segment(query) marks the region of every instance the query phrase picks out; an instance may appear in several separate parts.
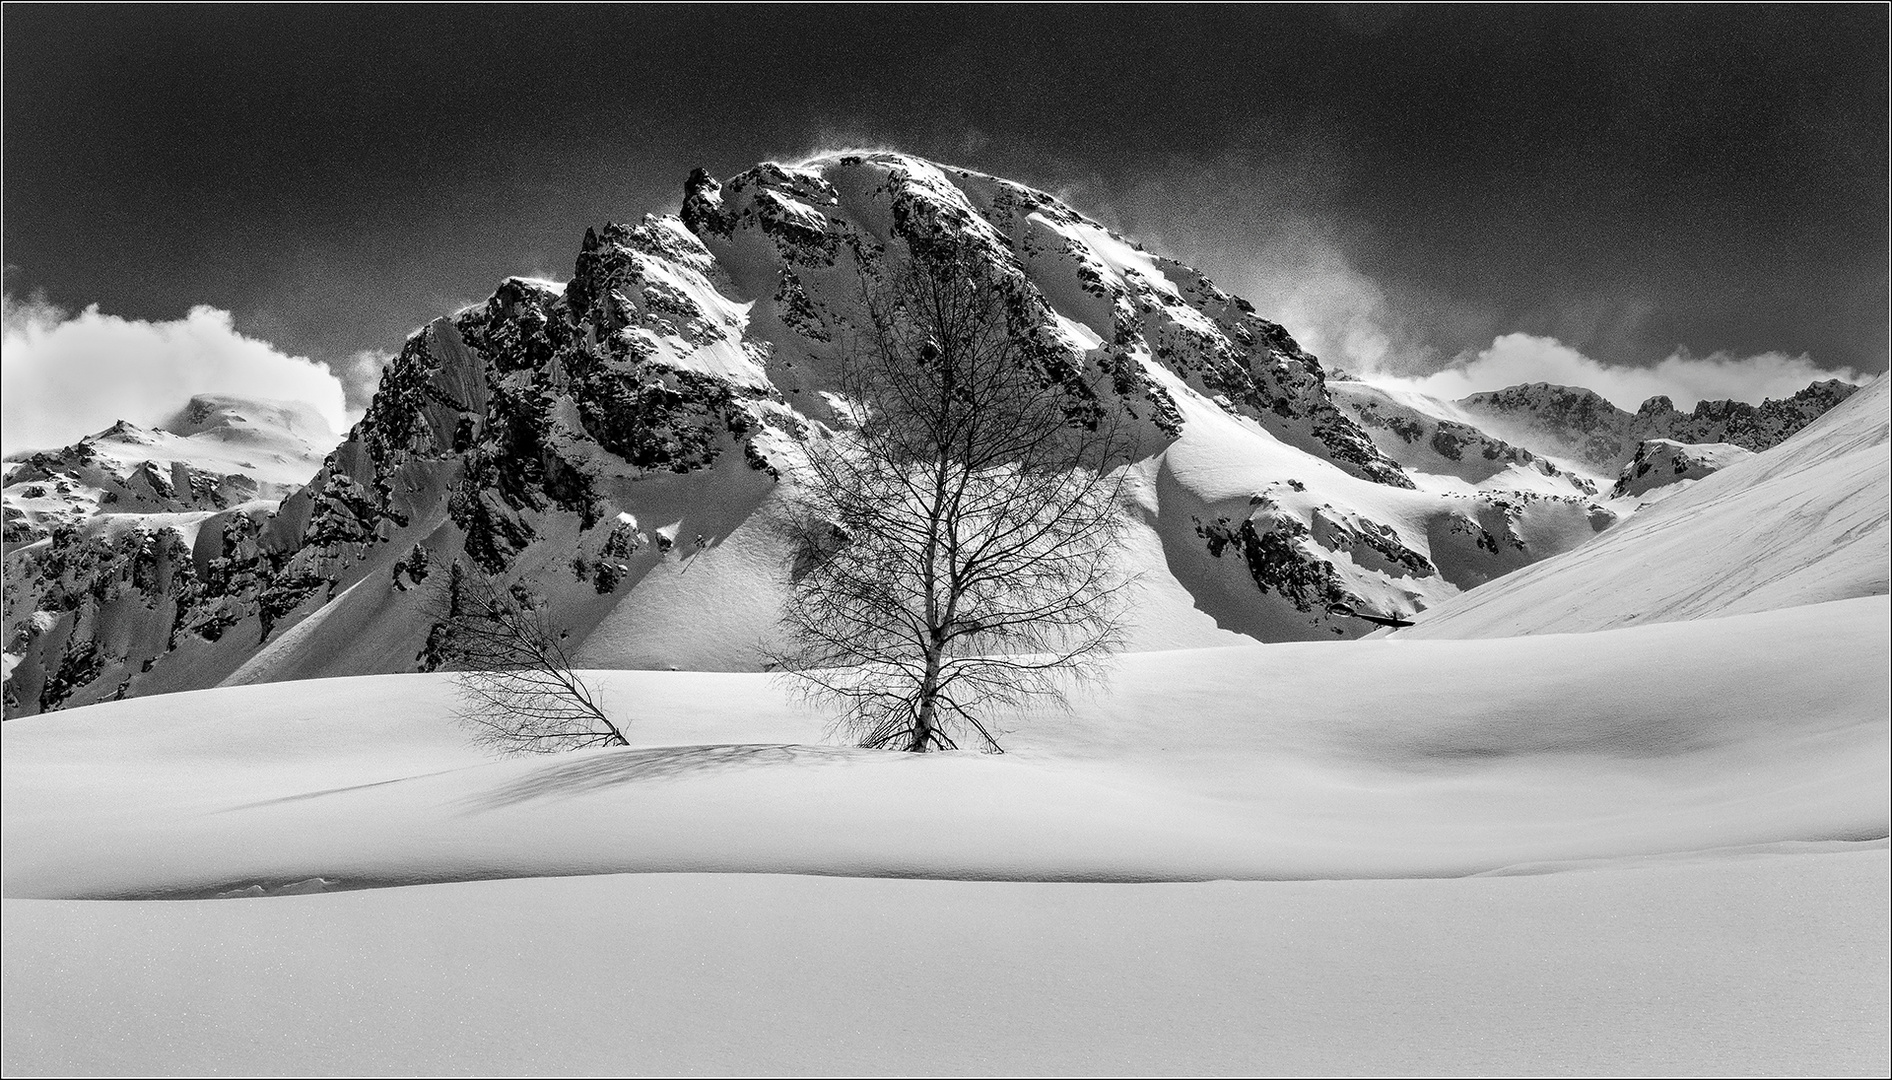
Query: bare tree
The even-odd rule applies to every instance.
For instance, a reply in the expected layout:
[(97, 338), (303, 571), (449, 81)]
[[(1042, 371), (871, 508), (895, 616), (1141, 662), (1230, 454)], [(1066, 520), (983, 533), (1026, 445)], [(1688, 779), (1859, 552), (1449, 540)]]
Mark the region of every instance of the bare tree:
[(606, 712), (600, 693), (575, 672), (556, 632), (529, 591), (519, 584), (507, 589), (494, 579), (455, 560), (429, 599), (434, 621), (420, 658), (424, 669), (446, 668), (454, 673), (462, 705), (458, 715), (480, 742), (508, 752), (554, 752), (585, 747), (628, 745), (620, 725)]
[(1121, 522), (1122, 439), (1074, 368), (1058, 378), (1034, 329), (1044, 325), (1042, 304), (1020, 275), (962, 250), (915, 258), (878, 296), (863, 288), (870, 327), (844, 360), (841, 389), (856, 410), (856, 428), (810, 448), (811, 473), (781, 518), (795, 561), (782, 619), (787, 644), (771, 659), (811, 697), (840, 707), (840, 724), (866, 746), (921, 751), (956, 747), (954, 732), (974, 731), (986, 749), (1001, 751), (992, 711), (1032, 702), (1063, 703), (1065, 686), (1088, 675), (1120, 644), (1122, 578), (1114, 567)]

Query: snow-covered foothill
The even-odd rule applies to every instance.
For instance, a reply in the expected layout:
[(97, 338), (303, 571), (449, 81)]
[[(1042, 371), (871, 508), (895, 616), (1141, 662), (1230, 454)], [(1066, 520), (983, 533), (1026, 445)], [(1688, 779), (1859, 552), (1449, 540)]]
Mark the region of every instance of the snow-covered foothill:
[(1709, 618), (1888, 593), (1888, 506), (1892, 477), (1887, 445), (1892, 390), (1882, 378), (1864, 388), (1778, 446), (1741, 459), (1642, 510), (1598, 539), (1429, 611), (1417, 626), (1397, 632), (1404, 638), (1487, 638), (1589, 631), (1675, 620)]
[(1752, 451), (1729, 443), (1687, 444), (1667, 439), (1651, 439), (1640, 442), (1630, 462), (1626, 463), (1610, 493), (1613, 498), (1644, 495), (1656, 489), (1700, 479), (1736, 462), (1752, 456)]

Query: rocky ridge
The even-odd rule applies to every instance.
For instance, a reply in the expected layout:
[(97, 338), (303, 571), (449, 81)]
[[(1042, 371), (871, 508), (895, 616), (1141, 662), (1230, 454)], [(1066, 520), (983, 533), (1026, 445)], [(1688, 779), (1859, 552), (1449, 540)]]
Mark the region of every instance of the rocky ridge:
[(1787, 398), (1765, 400), (1758, 406), (1731, 400), (1700, 401), (1690, 412), (1679, 412), (1667, 396), (1652, 397), (1630, 414), (1590, 390), (1537, 382), (1469, 396), (1454, 404), (1502, 437), (1546, 455), (1565, 458), (1604, 477), (1614, 477), (1633, 458), (1644, 439), (1665, 439), (1688, 444), (1728, 443), (1756, 453), (1777, 445), (1856, 392), (1859, 387), (1836, 379), (1816, 382)]

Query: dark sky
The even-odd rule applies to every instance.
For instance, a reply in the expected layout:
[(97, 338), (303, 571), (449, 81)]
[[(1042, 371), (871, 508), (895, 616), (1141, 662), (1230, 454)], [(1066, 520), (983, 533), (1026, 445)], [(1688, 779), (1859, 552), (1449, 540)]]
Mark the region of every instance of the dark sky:
[(587, 224), (674, 210), (692, 165), (726, 176), (765, 158), (790, 159), (833, 144), (882, 144), (1053, 189), (1107, 222), (1248, 292), (1320, 265), (1379, 294), (1371, 309), (1406, 353), (1442, 360), (1511, 330), (1554, 336), (1609, 364), (1651, 364), (1676, 350), (1809, 353), (1819, 365), (1887, 369), (1887, 8), (1862, 6), (1276, 8), (1106, 7), (311, 7), (9, 6), (5, 12), (5, 255), (8, 291), (137, 318), (176, 318), (197, 302), (233, 310), (240, 329), (328, 363), (361, 349), (395, 349), (408, 329), (516, 273), (567, 274)]

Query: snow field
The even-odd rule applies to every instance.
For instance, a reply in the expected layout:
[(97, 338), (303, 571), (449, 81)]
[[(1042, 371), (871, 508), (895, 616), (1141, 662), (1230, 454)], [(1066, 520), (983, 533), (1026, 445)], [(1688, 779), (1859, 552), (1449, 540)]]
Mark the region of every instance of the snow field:
[(4, 901), (6, 1068), (7, 1073), (914, 1075), (997, 1074), (1884, 1075), (1887, 1068), (1887, 853), (1881, 848), (1847, 853), (1743, 856), (1503, 878), (1110, 885), (850, 879), (773, 875), (631, 875), (479, 882), (230, 903)]
[(770, 872), (940, 878), (1113, 881), (1456, 876), (1515, 866), (1779, 843), (1870, 840), (1887, 836), (1887, 600), (1879, 596), (1754, 615), (1592, 634), (1489, 641), (1289, 644), (1126, 655), (1107, 691), (1077, 701), (1073, 714), (1017, 718), (1007, 755), (904, 755), (829, 744), (821, 717), (795, 705), (768, 675), (700, 672), (597, 672), (638, 745), (615, 751), (495, 760), (470, 747), (456, 724), (449, 676), (380, 676), (239, 687), (139, 699), (8, 722), (4, 729), (4, 895), (47, 898), (204, 896), (325, 879), (341, 889), (484, 878), (664, 871)]

